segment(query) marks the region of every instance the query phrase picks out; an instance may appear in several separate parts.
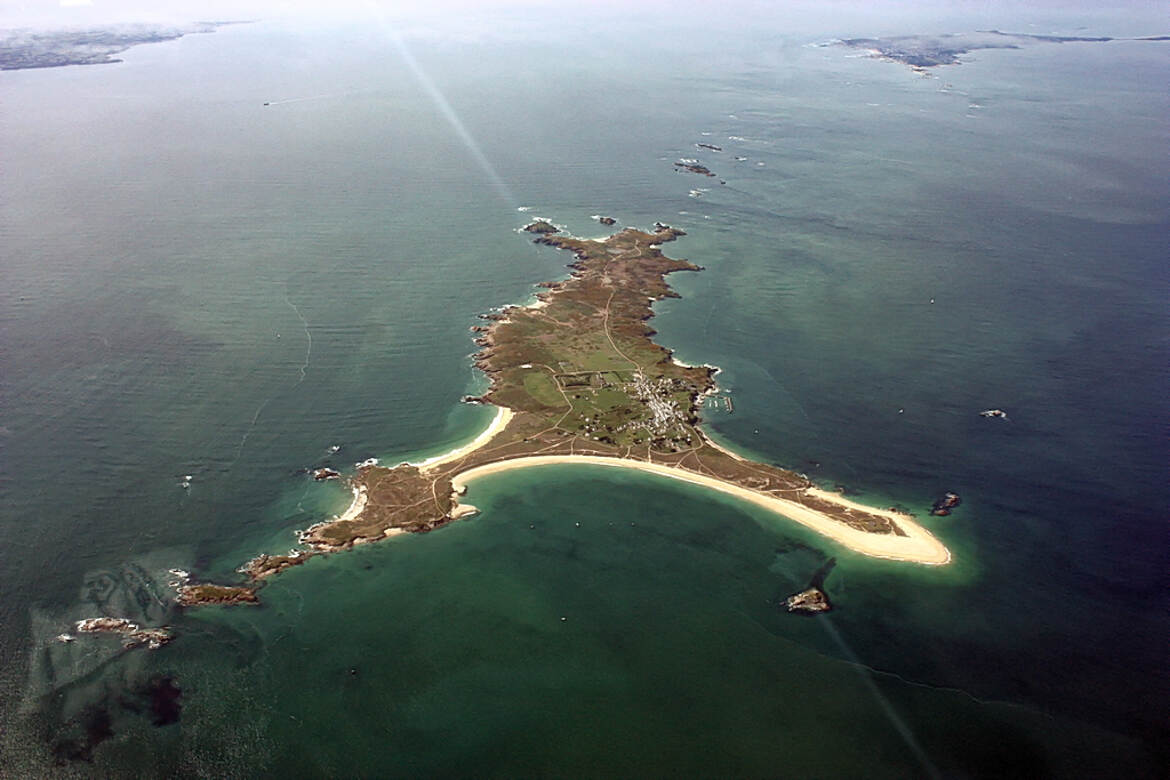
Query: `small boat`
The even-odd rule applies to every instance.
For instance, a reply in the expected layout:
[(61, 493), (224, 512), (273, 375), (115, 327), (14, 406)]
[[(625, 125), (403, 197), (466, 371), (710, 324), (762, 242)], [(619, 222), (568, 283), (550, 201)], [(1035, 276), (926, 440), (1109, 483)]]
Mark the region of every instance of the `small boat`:
[(979, 412), (980, 416), (987, 418), (991, 418), (1008, 419), (1006, 412), (1000, 409), (989, 409)]

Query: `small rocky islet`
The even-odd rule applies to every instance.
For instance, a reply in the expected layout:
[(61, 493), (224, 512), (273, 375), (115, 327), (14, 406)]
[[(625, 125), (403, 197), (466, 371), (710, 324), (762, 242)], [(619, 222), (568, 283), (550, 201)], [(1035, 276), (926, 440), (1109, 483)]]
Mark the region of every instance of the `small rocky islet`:
[(832, 603), (824, 588), (824, 582), (827, 577), (836, 566), (836, 558), (830, 558), (812, 577), (808, 587), (786, 598), (784, 604), (788, 612), (806, 615), (814, 615), (828, 612), (833, 609)]
[(961, 497), (956, 493), (948, 491), (942, 496), (934, 502), (930, 511), (930, 515), (935, 516), (946, 516), (950, 515), (952, 510), (961, 504)]

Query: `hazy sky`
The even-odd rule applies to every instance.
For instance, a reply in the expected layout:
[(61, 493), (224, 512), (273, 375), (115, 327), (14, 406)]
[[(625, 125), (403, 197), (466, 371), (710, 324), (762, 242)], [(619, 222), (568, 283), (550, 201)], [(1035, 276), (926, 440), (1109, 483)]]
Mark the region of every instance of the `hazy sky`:
[(1096, 33), (1120, 35), (1170, 32), (1166, 0), (934, 0), (659, 0), (311, 0), (304, 2), (281, 0), (0, 0), (0, 28), (81, 26), (112, 22), (183, 22), (213, 20), (285, 19), (307, 23), (334, 22), (371, 18), (427, 20), (455, 33), (467, 33), (470, 25), (489, 25), (494, 17), (523, 21), (526, 14), (539, 14), (545, 22), (587, 20), (593, 22), (624, 19), (653, 23), (657, 18), (732, 31), (763, 22), (766, 28), (780, 22), (792, 32), (838, 32), (842, 35), (873, 35), (952, 32), (990, 27), (1028, 32), (1064, 32), (1084, 26)]

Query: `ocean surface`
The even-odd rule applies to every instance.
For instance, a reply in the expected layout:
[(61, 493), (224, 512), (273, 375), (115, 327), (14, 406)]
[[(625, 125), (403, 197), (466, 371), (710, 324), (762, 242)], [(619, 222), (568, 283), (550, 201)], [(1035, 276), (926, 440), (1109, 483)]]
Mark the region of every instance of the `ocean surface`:
[[(511, 19), (497, 27), (304, 26), (264, 21), (129, 50), (120, 64), (4, 73), (0, 78), (0, 534), (0, 776), (427, 776), (1154, 777), (1170, 763), (1168, 459), (1170, 44), (1125, 41), (984, 51), (929, 78), (819, 42), (840, 36), (952, 29), (787, 29), (782, 18), (629, 27), (604, 17), (588, 20)], [(586, 467), (555, 467), (482, 479), (468, 495), (481, 513), (445, 529), (314, 560), (271, 581), (258, 608), (175, 610), (169, 569), (227, 583), (253, 554), (288, 550), (296, 531), (346, 508), (345, 488), (310, 481), (304, 468), (435, 455), (475, 436), (492, 414), (458, 399), (485, 386), (469, 360), (477, 314), (530, 299), (538, 282), (564, 278), (566, 258), (516, 231), (537, 215), (584, 236), (604, 235), (598, 213), (641, 228), (662, 220), (689, 232), (665, 251), (706, 267), (670, 280), (683, 297), (657, 304), (656, 338), (686, 362), (716, 364), (735, 411), (707, 410), (707, 426), (721, 442), (874, 505), (909, 508), (954, 551), (952, 565), (932, 568), (862, 558), (775, 516), (686, 484)], [(122, 650), (110, 636), (57, 641), (78, 619), (105, 614), (174, 627), (177, 639), (159, 650)], [(829, 616), (794, 617), (781, 604), (833, 556)], [(1102, 15), (1085, 34), (1164, 33)], [(964, 500), (949, 518), (928, 518), (930, 503), (950, 489)], [(699, 158), (717, 178), (675, 171), (679, 158)]]

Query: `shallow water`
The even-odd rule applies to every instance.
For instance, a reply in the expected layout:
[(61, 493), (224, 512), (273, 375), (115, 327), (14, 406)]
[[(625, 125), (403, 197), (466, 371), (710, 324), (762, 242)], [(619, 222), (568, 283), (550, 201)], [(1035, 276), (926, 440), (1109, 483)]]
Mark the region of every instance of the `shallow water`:
[[(415, 41), (419, 59), (505, 186), (497, 187), (376, 31), (305, 32), (264, 23), (132, 50), (123, 65), (5, 73), (0, 142), (5, 147), (2, 460), (5, 771), (21, 774), (436, 774), (1061, 775), (1103, 767), (1153, 774), (1167, 721), (1165, 483), (1166, 356), (1166, 50), (1131, 43), (989, 52), (932, 80), (794, 37), (753, 55), (727, 54), (717, 39), (648, 61), (617, 45), (609, 58), (567, 64), (558, 48), (532, 41), (472, 44), (478, 68), (463, 68), (468, 49)], [(491, 412), (457, 402), (482, 384), (467, 360), (477, 313), (529, 298), (534, 283), (563, 276), (565, 258), (512, 232), (535, 213), (594, 236), (599, 212), (642, 227), (663, 219), (690, 233), (667, 249), (708, 269), (671, 278), (684, 298), (658, 304), (657, 337), (687, 362), (717, 364), (736, 413), (709, 412), (711, 430), (734, 446), (858, 493), (860, 500), (924, 512), (945, 489), (964, 496), (953, 517), (926, 520), (957, 556), (944, 570), (861, 559), (780, 520), (682, 484), (582, 468), (496, 476), (473, 486), (477, 517), (440, 531), (317, 560), (272, 582), (259, 609), (169, 611), (168, 568), (226, 580), (252, 554), (287, 550), (293, 532), (346, 507), (344, 489), (310, 482), (300, 468), (433, 455), (474, 436)], [(174, 624), (180, 638), (161, 651), (124, 653), (101, 639), (62, 645), (52, 638), (95, 610)], [(826, 619), (795, 618), (777, 607), (832, 555), (839, 561), (826, 584), (838, 610)], [(155, 675), (173, 676), (184, 692), (179, 725), (153, 727), (141, 691)], [(53, 749), (83, 744), (105, 712), (113, 734), (83, 760), (50, 770)], [(677, 157), (702, 157), (727, 184), (673, 172)], [(1008, 409), (1010, 422), (978, 417), (989, 406)]]

